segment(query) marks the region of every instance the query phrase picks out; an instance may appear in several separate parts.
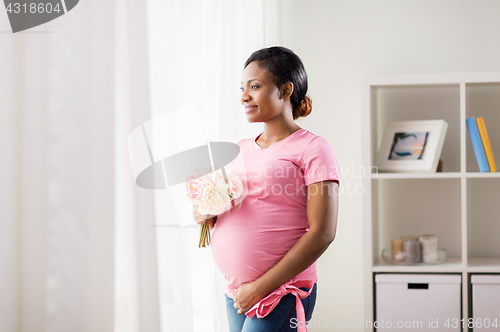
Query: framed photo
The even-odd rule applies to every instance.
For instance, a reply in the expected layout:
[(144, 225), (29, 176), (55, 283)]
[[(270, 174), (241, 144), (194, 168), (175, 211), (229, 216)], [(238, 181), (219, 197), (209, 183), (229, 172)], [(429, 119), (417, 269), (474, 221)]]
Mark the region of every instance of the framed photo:
[(379, 171), (398, 172), (435, 172), (439, 161), (448, 125), (444, 120), (426, 120), (424, 121), (406, 121), (392, 122), (387, 126), (383, 140), (379, 152), (377, 165)]

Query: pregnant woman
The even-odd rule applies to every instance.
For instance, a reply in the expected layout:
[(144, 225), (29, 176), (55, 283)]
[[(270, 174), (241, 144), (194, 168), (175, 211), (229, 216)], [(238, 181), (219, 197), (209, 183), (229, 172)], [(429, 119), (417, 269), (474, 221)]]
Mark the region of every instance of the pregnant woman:
[(238, 144), (245, 165), (244, 169), (233, 169), (247, 187), (247, 194), (235, 207), (217, 216), (201, 215), (194, 209), (194, 220), (200, 224), (208, 224), (212, 230), (212, 251), (215, 264), (224, 276), (228, 321), (231, 332), (305, 331), (306, 321), (310, 320), (315, 304), (317, 289), (317, 280), (315, 262), (326, 250), (335, 237), (337, 223), (339, 172), (337, 161), (328, 142), (324, 138), (298, 126), (294, 120), (308, 115), (312, 109), (311, 100), (306, 95), (308, 86), (306, 72), (300, 58), (289, 49), (282, 47), (272, 47), (255, 51), (245, 63), (242, 79), (241, 99), (248, 122), (264, 122), (264, 131), (256, 137), (241, 140)]

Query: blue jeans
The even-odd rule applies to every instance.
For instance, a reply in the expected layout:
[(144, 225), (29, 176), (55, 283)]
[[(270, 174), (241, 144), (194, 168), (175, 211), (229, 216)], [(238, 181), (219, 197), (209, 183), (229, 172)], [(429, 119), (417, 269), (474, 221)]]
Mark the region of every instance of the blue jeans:
[[(278, 305), (266, 317), (260, 318), (254, 317), (250, 319), (245, 315), (239, 315), (233, 305), (235, 301), (226, 295), (226, 305), (229, 327), (231, 332), (286, 332), (297, 331), (298, 324), (296, 310), (296, 297), (292, 294), (288, 294), (282, 297)], [(316, 300), (317, 287), (315, 283), (309, 296), (301, 300), (304, 310), (306, 321), (311, 319)], [(308, 292), (309, 288), (299, 288)]]

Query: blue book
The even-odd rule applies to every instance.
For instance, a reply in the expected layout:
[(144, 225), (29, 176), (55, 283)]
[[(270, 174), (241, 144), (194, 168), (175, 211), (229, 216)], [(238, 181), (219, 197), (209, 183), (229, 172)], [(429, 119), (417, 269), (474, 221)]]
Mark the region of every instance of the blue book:
[(483, 145), (475, 117), (466, 118), (466, 122), (472, 144), (478, 164), (480, 172), (488, 172), (490, 171), (488, 163)]

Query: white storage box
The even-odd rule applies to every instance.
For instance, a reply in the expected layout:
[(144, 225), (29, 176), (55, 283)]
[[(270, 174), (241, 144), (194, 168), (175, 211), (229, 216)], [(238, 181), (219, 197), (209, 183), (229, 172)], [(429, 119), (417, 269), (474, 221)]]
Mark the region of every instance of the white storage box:
[(374, 324), (378, 331), (461, 331), (461, 275), (425, 274), (377, 274), (375, 278), (376, 288), (376, 316)]
[(481, 331), (500, 331), (500, 275), (471, 275), (472, 291), (472, 307), (474, 327), (474, 332)]

